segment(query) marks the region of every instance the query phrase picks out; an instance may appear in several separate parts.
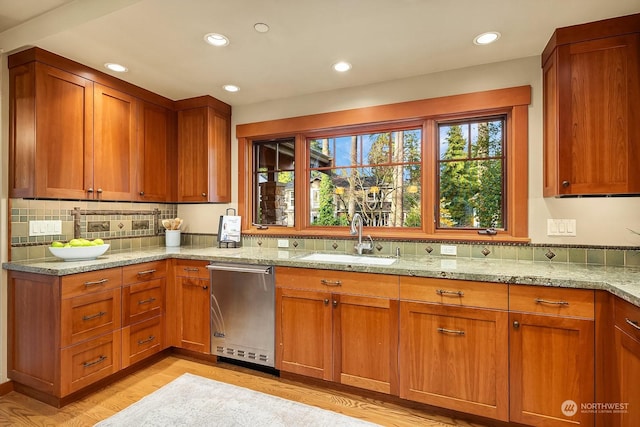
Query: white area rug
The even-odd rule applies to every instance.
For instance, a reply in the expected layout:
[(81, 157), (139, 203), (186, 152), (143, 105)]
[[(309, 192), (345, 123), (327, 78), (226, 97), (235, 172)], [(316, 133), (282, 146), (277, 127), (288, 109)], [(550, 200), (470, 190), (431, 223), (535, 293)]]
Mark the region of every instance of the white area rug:
[(115, 426), (133, 426), (137, 427), (160, 426), (250, 426), (255, 427), (272, 426), (295, 427), (299, 426), (328, 427), (369, 427), (378, 425), (322, 409), (190, 374), (186, 373), (111, 417), (95, 425), (100, 427)]

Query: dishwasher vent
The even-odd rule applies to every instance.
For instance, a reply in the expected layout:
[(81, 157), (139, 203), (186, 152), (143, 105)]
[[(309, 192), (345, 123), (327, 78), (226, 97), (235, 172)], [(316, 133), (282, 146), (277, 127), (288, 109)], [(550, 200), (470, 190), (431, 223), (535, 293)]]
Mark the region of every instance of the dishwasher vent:
[(216, 346), (216, 353), (223, 357), (232, 356), (236, 359), (240, 360), (242, 359), (246, 359), (253, 362), (257, 361), (264, 362), (269, 362), (269, 355), (264, 354), (232, 348), (233, 347)]

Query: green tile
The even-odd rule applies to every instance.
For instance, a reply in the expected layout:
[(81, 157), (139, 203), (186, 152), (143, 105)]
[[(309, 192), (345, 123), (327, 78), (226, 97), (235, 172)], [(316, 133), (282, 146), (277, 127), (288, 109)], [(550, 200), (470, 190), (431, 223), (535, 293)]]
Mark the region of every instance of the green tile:
[(640, 250), (626, 250), (625, 253), (625, 266), (627, 266), (640, 267)]
[(620, 250), (605, 250), (605, 264), (608, 266), (624, 266), (624, 251)]
[(517, 260), (518, 254), (518, 247), (516, 246), (510, 246), (506, 245), (508, 246), (502, 246), (501, 249), (501, 258), (507, 260)]
[(518, 247), (517, 258), (519, 260), (528, 261), (532, 261), (533, 259), (533, 248), (529, 246), (521, 246), (523, 247)]
[(604, 265), (605, 263), (605, 251), (601, 249), (587, 249), (587, 264), (600, 265)]
[(587, 260), (586, 257), (586, 250), (581, 248), (573, 248), (569, 249), (569, 261), (570, 263), (581, 264), (585, 264)]

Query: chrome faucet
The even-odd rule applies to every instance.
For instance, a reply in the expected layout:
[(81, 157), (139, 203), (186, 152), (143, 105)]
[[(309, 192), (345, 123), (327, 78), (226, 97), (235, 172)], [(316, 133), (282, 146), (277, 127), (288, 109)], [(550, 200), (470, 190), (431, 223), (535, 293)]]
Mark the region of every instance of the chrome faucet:
[(358, 235), (358, 243), (354, 247), (360, 256), (364, 251), (373, 251), (373, 241), (371, 236), (367, 235), (369, 242), (362, 242), (363, 223), (363, 219), (360, 213), (355, 213), (352, 219), (350, 229), (350, 235)]

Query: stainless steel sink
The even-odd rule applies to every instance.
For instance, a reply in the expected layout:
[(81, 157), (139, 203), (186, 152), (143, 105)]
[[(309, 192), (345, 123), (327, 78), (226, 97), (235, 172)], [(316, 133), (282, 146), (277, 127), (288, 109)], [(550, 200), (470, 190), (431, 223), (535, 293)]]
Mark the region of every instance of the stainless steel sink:
[(343, 254), (316, 253), (307, 255), (297, 258), (304, 261), (323, 262), (336, 263), (353, 264), (376, 265), (387, 266), (394, 263), (398, 260), (393, 258), (366, 256)]

